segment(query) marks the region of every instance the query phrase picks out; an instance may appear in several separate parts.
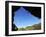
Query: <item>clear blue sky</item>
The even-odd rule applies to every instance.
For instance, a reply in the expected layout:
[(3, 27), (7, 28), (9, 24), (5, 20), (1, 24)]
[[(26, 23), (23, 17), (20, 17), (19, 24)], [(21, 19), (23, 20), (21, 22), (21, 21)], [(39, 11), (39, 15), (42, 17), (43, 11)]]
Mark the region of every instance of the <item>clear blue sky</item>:
[(40, 23), (41, 20), (31, 14), (22, 7), (20, 9), (15, 12), (14, 21), (14, 23), (18, 28), (21, 27), (19, 28), (29, 26)]

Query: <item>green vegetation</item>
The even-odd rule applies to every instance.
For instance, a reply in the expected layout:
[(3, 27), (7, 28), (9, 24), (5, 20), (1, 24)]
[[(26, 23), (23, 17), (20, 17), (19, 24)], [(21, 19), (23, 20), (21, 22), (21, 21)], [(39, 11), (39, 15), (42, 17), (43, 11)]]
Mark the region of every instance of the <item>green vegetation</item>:
[(19, 31), (24, 30), (26, 29), (24, 28), (18, 28)]
[(18, 28), (18, 31), (29, 30), (40, 30), (41, 28), (41, 23), (37, 24), (31, 26), (28, 26), (24, 28)]

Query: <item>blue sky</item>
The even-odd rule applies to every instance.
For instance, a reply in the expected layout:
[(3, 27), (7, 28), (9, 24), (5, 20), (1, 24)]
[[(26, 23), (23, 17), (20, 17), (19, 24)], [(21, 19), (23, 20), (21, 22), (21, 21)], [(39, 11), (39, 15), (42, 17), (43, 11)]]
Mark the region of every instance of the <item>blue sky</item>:
[(40, 23), (41, 20), (31, 14), (22, 7), (15, 12), (14, 20), (14, 24), (19, 28), (29, 26)]

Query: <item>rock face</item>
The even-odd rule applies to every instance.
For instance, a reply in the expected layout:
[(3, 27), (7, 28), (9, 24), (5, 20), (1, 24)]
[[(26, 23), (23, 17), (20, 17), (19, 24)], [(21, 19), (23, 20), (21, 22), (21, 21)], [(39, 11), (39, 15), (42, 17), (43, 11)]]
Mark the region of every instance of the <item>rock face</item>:
[[(35, 17), (41, 18), (41, 7), (28, 7), (22, 6), (24, 9), (30, 12), (32, 12), (32, 15), (37, 16)], [(17, 10), (21, 7), (19, 6), (15, 6), (17, 7), (13, 6), (12, 9), (13, 9), (12, 12), (18, 11)]]
[(24, 8), (30, 12), (32, 12), (30, 13), (36, 17), (41, 18), (41, 7), (22, 7)]
[(14, 19), (14, 11), (18, 9), (18, 7), (14, 8), (13, 6), (12, 9), (12, 31), (17, 31), (18, 29), (16, 25), (14, 23), (13, 25)]
[(16, 25), (14, 24), (13, 23), (12, 30), (13, 31), (17, 31), (18, 29)]

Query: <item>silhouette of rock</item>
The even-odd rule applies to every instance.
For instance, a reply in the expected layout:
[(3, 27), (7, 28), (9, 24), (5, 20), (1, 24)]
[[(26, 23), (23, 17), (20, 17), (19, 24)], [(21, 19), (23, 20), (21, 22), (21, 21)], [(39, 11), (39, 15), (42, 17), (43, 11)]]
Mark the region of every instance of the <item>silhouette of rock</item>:
[(18, 29), (16, 25), (14, 23), (12, 26), (12, 31), (17, 31)]
[[(31, 14), (39, 18), (41, 18), (41, 8), (39, 7), (24, 7), (24, 6), (22, 7), (30, 12), (31, 10), (32, 13)], [(14, 23), (13, 25), (14, 17), (14, 11), (16, 11), (21, 7), (19, 6), (20, 7), (16, 6), (12, 6), (12, 21), (13, 19), (12, 24), (12, 31), (17, 31), (18, 30), (17, 25), (16, 27)]]

